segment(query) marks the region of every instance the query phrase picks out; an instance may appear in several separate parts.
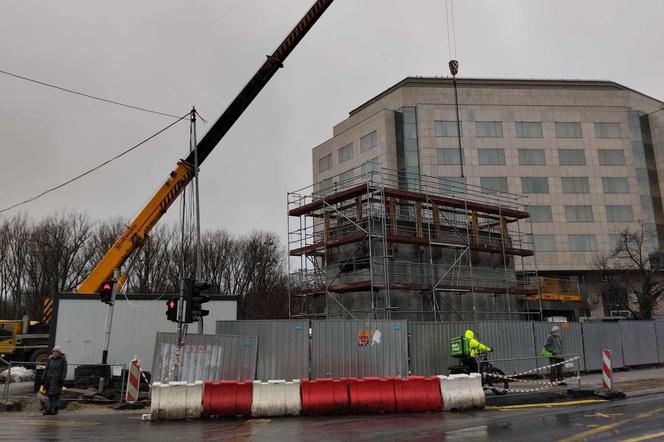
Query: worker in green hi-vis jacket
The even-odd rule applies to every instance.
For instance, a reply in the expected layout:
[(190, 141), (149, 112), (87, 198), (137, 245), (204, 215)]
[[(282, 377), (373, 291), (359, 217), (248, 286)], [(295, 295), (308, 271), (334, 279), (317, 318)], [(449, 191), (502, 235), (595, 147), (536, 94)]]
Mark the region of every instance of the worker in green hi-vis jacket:
[(490, 352), (494, 349), (483, 344), (476, 339), (475, 334), (471, 329), (467, 329), (464, 334), (464, 339), (468, 340), (468, 345), (469, 353), (461, 359), (463, 365), (469, 368), (470, 372), (478, 372), (479, 370), (477, 359), (478, 354), (483, 353)]

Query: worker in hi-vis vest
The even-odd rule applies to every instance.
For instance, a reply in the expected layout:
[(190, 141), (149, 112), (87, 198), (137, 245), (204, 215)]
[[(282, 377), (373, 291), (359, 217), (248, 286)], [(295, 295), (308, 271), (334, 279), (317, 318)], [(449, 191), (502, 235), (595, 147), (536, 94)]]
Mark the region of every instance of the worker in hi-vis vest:
[(469, 353), (468, 355), (462, 358), (463, 365), (467, 366), (471, 372), (478, 372), (479, 370), (478, 363), (476, 358), (480, 353), (484, 353), (493, 351), (492, 348), (485, 345), (478, 341), (475, 337), (475, 333), (471, 329), (467, 329), (464, 334), (464, 338), (468, 341)]

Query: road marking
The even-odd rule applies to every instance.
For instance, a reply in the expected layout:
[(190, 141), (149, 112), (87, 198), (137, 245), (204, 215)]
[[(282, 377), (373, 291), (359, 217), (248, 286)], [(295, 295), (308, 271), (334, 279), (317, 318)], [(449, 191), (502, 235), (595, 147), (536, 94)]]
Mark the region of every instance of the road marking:
[(485, 407), (486, 409), (501, 410), (526, 409), (527, 408), (547, 408), (561, 406), (565, 406), (580, 405), (601, 403), (608, 402), (608, 400), (602, 399), (592, 399), (588, 400), (583, 400), (563, 402), (545, 403), (527, 404), (504, 406), (489, 406)]
[(59, 420), (51, 420), (47, 418), (43, 420), (12, 419), (6, 420), (0, 420), (1, 423), (6, 423), (24, 425), (30, 425), (53, 426), (66, 427), (79, 428), (100, 425), (100, 422), (71, 421)]
[(560, 439), (560, 442), (572, 442), (582, 440), (595, 435), (600, 434), (619, 427), (627, 423), (637, 420), (653, 416), (660, 413), (664, 412), (664, 407), (644, 413), (642, 413), (632, 418), (626, 419), (609, 424), (599, 426), (592, 429), (574, 435), (568, 438)]
[(664, 436), (664, 432), (659, 432), (661, 433), (655, 433), (647, 434), (632, 438), (622, 440), (622, 442), (637, 442), (654, 439), (660, 437)]
[(605, 413), (595, 412), (594, 414), (588, 415), (584, 415), (584, 417), (598, 417), (609, 418), (622, 415), (622, 413), (604, 414)]

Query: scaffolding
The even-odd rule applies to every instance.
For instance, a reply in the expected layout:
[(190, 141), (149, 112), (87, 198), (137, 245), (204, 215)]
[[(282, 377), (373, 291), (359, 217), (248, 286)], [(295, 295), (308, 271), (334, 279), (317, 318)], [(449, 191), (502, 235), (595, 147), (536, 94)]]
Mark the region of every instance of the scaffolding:
[(493, 319), (542, 319), (542, 307), (525, 196), (473, 186), (457, 180), (417, 175), (380, 168), (377, 164), (369, 162), (356, 169), (288, 194), (289, 313), (292, 318), (341, 318), (402, 319), (446, 321)]

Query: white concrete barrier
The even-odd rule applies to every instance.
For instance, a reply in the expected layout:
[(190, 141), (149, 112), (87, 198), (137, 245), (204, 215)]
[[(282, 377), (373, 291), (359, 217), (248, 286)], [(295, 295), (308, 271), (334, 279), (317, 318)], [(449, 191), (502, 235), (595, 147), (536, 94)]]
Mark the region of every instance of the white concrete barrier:
[(301, 409), (300, 380), (295, 380), (289, 383), (282, 380), (272, 380), (267, 382), (253, 381), (252, 404), (251, 410), (254, 417), (284, 416), (289, 415), (296, 416), (300, 414)]
[(189, 418), (199, 418), (201, 414), (203, 394), (203, 384), (200, 380), (193, 384), (188, 384), (185, 382), (172, 382), (167, 384), (158, 382), (154, 383), (152, 387), (150, 420), (179, 420)]
[(203, 391), (203, 381), (195, 381), (195, 383), (187, 385), (186, 396), (186, 405), (185, 418), (190, 419), (196, 418), (200, 418), (202, 413)]
[[(463, 410), (473, 408), (476, 403), (480, 404), (480, 398), (475, 398), (477, 395), (474, 385), (476, 381), (475, 377), (463, 374), (453, 374), (449, 376), (438, 376), (440, 381), (441, 394), (443, 399), (443, 407), (444, 411), (455, 410)], [(480, 379), (480, 389), (481, 387), (481, 377)]]
[(484, 391), (482, 384), (482, 378), (480, 373), (471, 373), (469, 376), (468, 381), (471, 390), (473, 406), (477, 408), (484, 408), (486, 403), (486, 399)]

